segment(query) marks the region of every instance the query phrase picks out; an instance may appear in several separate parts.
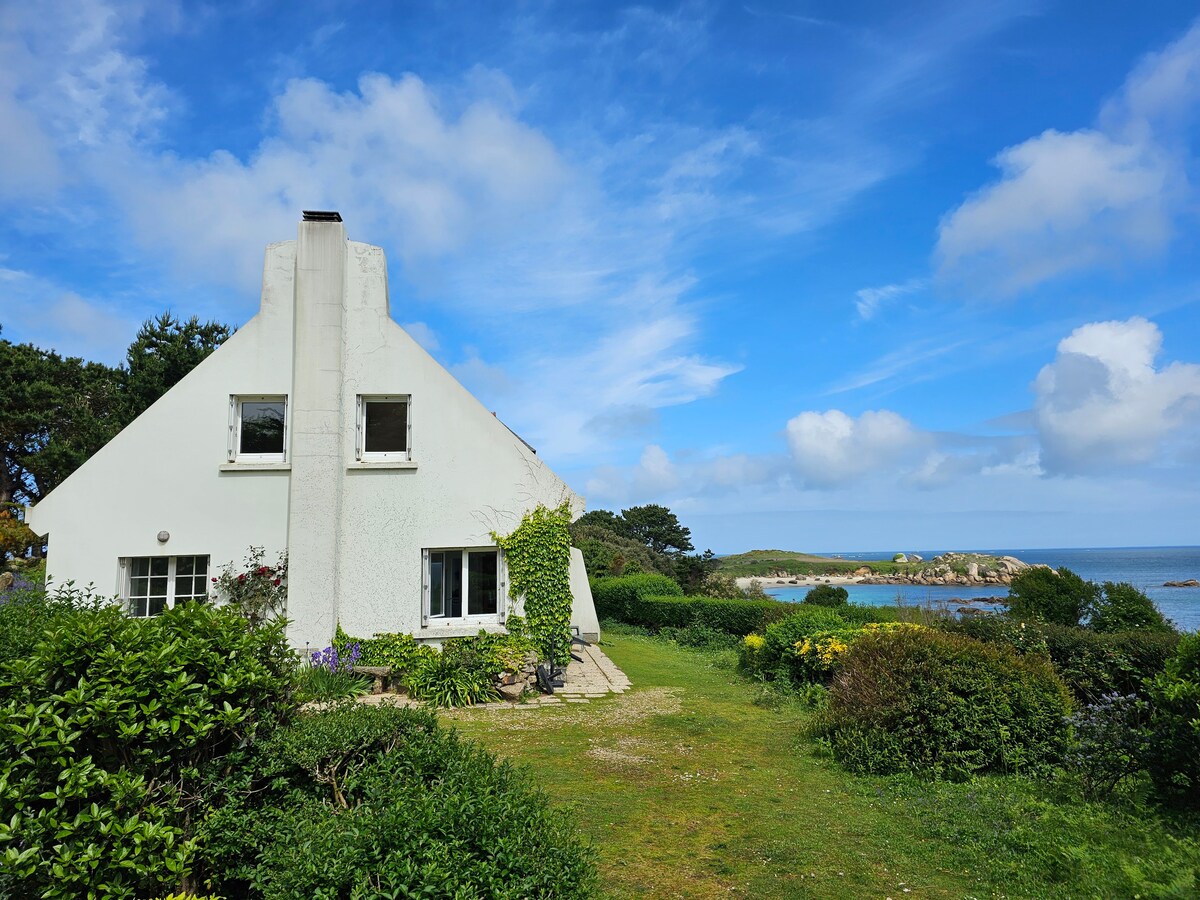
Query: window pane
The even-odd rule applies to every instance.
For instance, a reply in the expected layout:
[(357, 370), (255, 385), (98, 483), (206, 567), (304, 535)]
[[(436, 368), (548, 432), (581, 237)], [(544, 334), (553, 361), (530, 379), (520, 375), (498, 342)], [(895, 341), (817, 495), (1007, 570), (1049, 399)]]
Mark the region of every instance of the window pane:
[(498, 559), (497, 551), (468, 552), (468, 615), (481, 615), (496, 614), (498, 610), (498, 587), (499, 583), (497, 563)]
[(150, 588), (149, 593), (151, 597), (160, 597), (165, 599), (167, 595), (167, 578), (165, 577), (152, 577), (150, 580)]
[(444, 616), (443, 591), (444, 554), (437, 552), (430, 552), (430, 616)]
[(369, 453), (384, 452), (404, 452), (407, 448), (407, 403), (403, 401), (364, 401), (365, 433), (364, 451)]
[(168, 575), (169, 558), (165, 557), (156, 557), (150, 559), (150, 574), (154, 576), (160, 576), (164, 577)]
[(161, 597), (152, 597), (148, 599), (148, 615), (154, 616), (162, 613), (166, 604), (166, 600), (165, 595)]
[(131, 574), (135, 577), (143, 577), (148, 576), (150, 562), (149, 558), (134, 558), (131, 562)]
[(130, 578), (130, 597), (145, 597), (149, 591), (149, 577), (135, 577)]
[(195, 557), (178, 557), (177, 561), (176, 570), (177, 576), (186, 576), (190, 577), (193, 573)]
[(447, 616), (458, 618), (462, 616), (462, 551), (448, 551), (443, 554), (444, 558), (444, 599)]
[(285, 405), (284, 401), (244, 401), (241, 405), (240, 454), (282, 454), (284, 450), (284, 427)]
[(146, 616), (146, 600), (143, 596), (142, 598), (134, 597), (130, 599), (129, 607), (130, 615), (136, 617), (142, 617)]

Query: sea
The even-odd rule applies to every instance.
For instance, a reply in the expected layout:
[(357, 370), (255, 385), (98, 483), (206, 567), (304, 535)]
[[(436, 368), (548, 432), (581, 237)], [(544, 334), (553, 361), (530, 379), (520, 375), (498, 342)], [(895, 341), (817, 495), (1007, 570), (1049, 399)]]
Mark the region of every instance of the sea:
[[(1107, 581), (1130, 583), (1148, 595), (1164, 615), (1183, 631), (1200, 631), (1200, 588), (1164, 588), (1164, 582), (1200, 579), (1200, 547), (1132, 547), (1128, 548), (990, 549), (977, 552), (1012, 556), (1031, 564), (1043, 563), (1056, 568), (1065, 566), (1085, 579), (1099, 583)], [(928, 604), (956, 609), (955, 599), (1007, 596), (1005, 586), (967, 587), (963, 586), (885, 585), (846, 585), (850, 602), (865, 605), (887, 605), (899, 601), (911, 605)], [(800, 602), (811, 587), (783, 585), (779, 586), (764, 585), (766, 592), (777, 599)], [(819, 554), (853, 560), (890, 559), (894, 552), (838, 552)], [(914, 550), (927, 561), (945, 550)]]

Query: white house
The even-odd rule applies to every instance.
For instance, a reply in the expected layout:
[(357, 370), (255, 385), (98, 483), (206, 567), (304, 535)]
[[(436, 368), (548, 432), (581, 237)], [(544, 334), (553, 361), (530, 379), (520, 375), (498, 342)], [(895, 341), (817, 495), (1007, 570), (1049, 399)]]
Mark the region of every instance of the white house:
[[(250, 546), (289, 553), (287, 612), (292, 646), (324, 647), (339, 623), (352, 635), (403, 631), (428, 641), (502, 629), (509, 608), (504, 560), (490, 533), (508, 534), (529, 508), (569, 502), (577, 515), (584, 504), (526, 445), (390, 318), (385, 254), (381, 248), (348, 240), (338, 213), (304, 213), (297, 240), (273, 244), (266, 250), (261, 307), (253, 319), (28, 513), (28, 525), (48, 539), (48, 573), (57, 584), (70, 580), (122, 596), (133, 615), (146, 615), (208, 592), (215, 573), (229, 562), (241, 562)], [(579, 550), (572, 550), (573, 623), (585, 637), (597, 637), (599, 629)]]

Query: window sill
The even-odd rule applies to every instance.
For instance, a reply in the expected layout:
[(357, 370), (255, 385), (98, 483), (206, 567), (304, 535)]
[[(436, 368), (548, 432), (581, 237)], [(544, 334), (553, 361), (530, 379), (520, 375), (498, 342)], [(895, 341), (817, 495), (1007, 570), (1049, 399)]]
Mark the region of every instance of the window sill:
[(226, 472), (271, 471), (290, 471), (291, 467), (290, 462), (232, 462), (219, 465), (219, 471)]
[(379, 461), (368, 460), (366, 461), (357, 461), (347, 464), (347, 471), (366, 469), (400, 469), (415, 470), (418, 466), (417, 462), (409, 460)]

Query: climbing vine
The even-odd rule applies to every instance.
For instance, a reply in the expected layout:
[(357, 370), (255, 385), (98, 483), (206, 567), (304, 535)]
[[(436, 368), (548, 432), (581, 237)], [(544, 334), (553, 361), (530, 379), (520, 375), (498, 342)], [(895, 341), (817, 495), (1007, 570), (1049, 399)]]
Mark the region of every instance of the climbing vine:
[(572, 600), (569, 577), (571, 539), (568, 529), (571, 519), (571, 509), (566, 502), (552, 510), (541, 504), (526, 513), (518, 527), (505, 538), (493, 532), (492, 537), (505, 554), (509, 575), (509, 595), (515, 600), (523, 595), (525, 616), (529, 633), (537, 643), (553, 655), (555, 662), (565, 665), (570, 659), (570, 627)]

